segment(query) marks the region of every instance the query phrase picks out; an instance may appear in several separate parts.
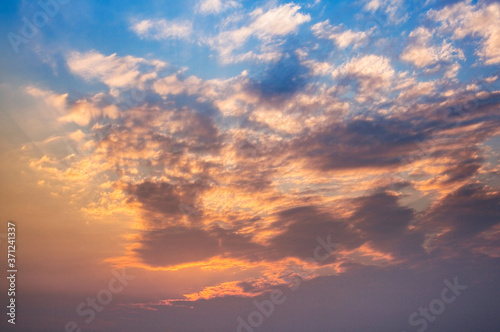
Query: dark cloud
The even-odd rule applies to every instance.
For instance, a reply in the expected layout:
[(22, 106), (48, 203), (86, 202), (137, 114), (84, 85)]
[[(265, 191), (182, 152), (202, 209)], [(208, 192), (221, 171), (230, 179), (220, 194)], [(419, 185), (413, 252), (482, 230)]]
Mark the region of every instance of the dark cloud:
[(154, 266), (170, 266), (180, 264), (197, 262), (207, 260), (216, 256), (229, 257), (233, 257), (251, 261), (259, 260), (262, 256), (258, 253), (264, 249), (259, 245), (251, 241), (251, 236), (247, 235), (238, 234), (232, 231), (223, 229), (218, 226), (213, 226), (207, 229), (193, 228), (189, 228), (181, 226), (171, 226), (166, 228), (143, 232), (140, 242), (140, 248), (134, 250), (146, 264)]
[(428, 226), (431, 230), (438, 231), (447, 231), (436, 240), (439, 245), (446, 247), (462, 248), (468, 244), (463, 241), (468, 242), (482, 232), (489, 230), (500, 222), (500, 193), (487, 188), (485, 185), (477, 184), (468, 184), (463, 186), (456, 191), (448, 195), (428, 212), (425, 219)]
[(234, 174), (236, 175), (236, 179), (232, 185), (240, 188), (247, 191), (252, 192), (259, 192), (261, 193), (272, 185), (272, 177), (275, 172), (271, 169), (266, 169), (262, 170), (259, 166), (251, 167), (243, 166), (239, 166), (234, 169)]
[[(329, 213), (323, 212), (315, 206), (303, 206), (284, 210), (278, 213), (278, 220), (273, 224), (273, 228), (281, 233), (271, 239), (270, 245), (281, 257), (295, 257), (303, 259), (313, 256), (315, 248), (319, 245), (318, 238), (325, 240), (327, 236), (331, 238), (331, 243), (337, 244), (338, 248), (347, 249), (353, 249), (362, 244), (362, 240), (351, 230), (348, 223), (344, 220), (336, 218)], [(324, 263), (332, 263), (330, 259)]]
[(408, 155), (415, 147), (415, 143), (421, 141), (426, 136), (421, 132), (417, 132), (408, 122), (397, 120), (389, 120), (380, 118), (375, 120), (354, 120), (345, 124), (334, 124), (307, 136), (294, 139), (290, 144), (290, 148), (298, 158), (303, 158), (310, 167), (326, 171), (336, 169), (349, 169), (363, 167), (386, 167), (399, 164), (402, 156)]
[[(139, 247), (136, 251), (145, 263), (157, 266), (165, 266), (205, 260), (218, 255), (250, 261), (274, 261), (289, 257), (295, 257), (303, 259), (313, 256), (315, 248), (319, 246), (318, 238), (326, 239), (327, 234), (331, 243), (335, 243), (344, 248), (355, 248), (362, 243), (350, 232), (348, 224), (344, 221), (334, 219), (330, 214), (322, 212), (312, 205), (284, 210), (278, 213), (278, 220), (268, 229), (281, 233), (271, 239), (265, 247), (252, 241), (252, 236), (237, 233), (235, 229), (225, 229), (213, 224), (206, 229), (180, 227), (176, 226), (144, 232)], [(331, 263), (334, 258), (324, 262)]]
[(409, 228), (415, 217), (415, 213), (412, 209), (399, 205), (397, 197), (393, 195), (383, 192), (355, 199), (358, 206), (356, 211), (350, 219), (362, 239), (375, 249), (395, 256), (395, 258), (407, 260), (413, 257), (422, 255), (425, 253), (422, 246), (425, 238), (423, 233), (413, 230)]
[[(199, 261), (208, 259), (215, 256), (231, 257), (249, 261), (274, 261), (289, 257), (295, 257), (303, 259), (313, 256), (315, 248), (319, 246), (318, 236), (325, 240), (328, 234), (331, 243), (335, 243), (344, 248), (354, 248), (363, 243), (354, 234), (350, 232), (348, 224), (344, 221), (334, 219), (330, 214), (322, 212), (313, 205), (284, 210), (278, 213), (278, 220), (268, 229), (281, 233), (271, 239), (266, 246), (254, 242), (251, 235), (238, 234), (237, 229), (225, 229), (214, 223), (206, 229), (174, 226), (144, 232), (140, 244), (140, 248), (135, 250), (144, 262), (156, 266), (165, 266)], [(331, 263), (333, 258), (325, 262)]]
[[(292, 138), (285, 151), (293, 151), (289, 158), (303, 160), (307, 167), (323, 171), (359, 168), (388, 168), (398, 166), (407, 161), (423, 160), (432, 157), (450, 158), (454, 159), (448, 170), (448, 182), (454, 182), (464, 180), (474, 175), (482, 162), (482, 159), (477, 157), (479, 151), (477, 144), (487, 139), (495, 132), (500, 120), (496, 114), (498, 106), (498, 95), (494, 92), (481, 99), (466, 93), (459, 93), (454, 99), (446, 99), (447, 107), (439, 106), (446, 100), (434, 100), (424, 105), (418, 103), (405, 105), (407, 112), (388, 116), (374, 116), (366, 114), (340, 122), (332, 120), (317, 128), (312, 128)], [(380, 106), (386, 108), (396, 106), (394, 100), (387, 105)], [(457, 150), (453, 145), (461, 142), (461, 149)]]
[(138, 185), (131, 185), (126, 189), (129, 194), (134, 195), (132, 199), (138, 201), (148, 210), (157, 211), (167, 215), (178, 214), (180, 213), (178, 207), (180, 203), (180, 196), (175, 187), (167, 183), (159, 183), (145, 182)]
[[(349, 218), (337, 218), (317, 206), (309, 205), (285, 209), (276, 214), (277, 220), (265, 229), (277, 234), (264, 245), (255, 243), (250, 235), (240, 234), (237, 228), (225, 229), (214, 223), (207, 229), (195, 228), (171, 227), (144, 232), (140, 249), (136, 250), (146, 263), (156, 265), (167, 265), (185, 263), (207, 259), (218, 255), (252, 261), (274, 261), (289, 257), (304, 259), (314, 256), (314, 251), (320, 244), (318, 237), (335, 245), (334, 250), (353, 250), (366, 243), (374, 249), (392, 255), (399, 260), (409, 260), (415, 257), (422, 257), (425, 253), (422, 247), (424, 240), (424, 234), (409, 228), (416, 214), (412, 209), (400, 206), (395, 196), (384, 193), (376, 193), (369, 196), (362, 197), (354, 200), (356, 212)], [(333, 263), (334, 257), (322, 263)], [(169, 240), (172, 237), (181, 240)]]
[(482, 165), (482, 160), (478, 158), (474, 159), (464, 160), (459, 164), (452, 167), (443, 173), (449, 177), (444, 183), (450, 183), (462, 181), (467, 179), (471, 177), (476, 174), (478, 170)]
[(154, 220), (161, 224), (169, 222), (178, 222), (183, 215), (187, 215), (193, 222), (198, 221), (203, 212), (200, 207), (197, 201), (201, 193), (207, 188), (207, 184), (202, 181), (198, 181), (190, 183), (174, 184), (163, 182), (154, 182), (146, 181), (139, 184), (130, 184), (125, 188), (126, 192), (130, 195), (129, 202), (137, 202), (141, 203), (143, 211), (149, 218), (150, 222)]
[(217, 239), (206, 232), (195, 228), (190, 229), (179, 226), (177, 227), (170, 227), (165, 229), (150, 231), (144, 233), (141, 241), (141, 248), (134, 249), (145, 263), (154, 266), (169, 266), (178, 264), (202, 261), (210, 258), (216, 255), (220, 252)]
[(283, 55), (279, 61), (270, 65), (259, 77), (252, 79), (249, 85), (249, 90), (254, 91), (265, 99), (272, 99), (277, 98), (281, 100), (284, 97), (288, 97), (292, 94), (302, 89), (305, 85), (308, 72), (307, 68), (302, 66), (294, 50)]
[(183, 124), (182, 129), (175, 132), (175, 138), (182, 140), (185, 142), (189, 151), (195, 153), (205, 153), (216, 152), (221, 147), (222, 139), (219, 134), (219, 131), (213, 117), (207, 114), (192, 111), (188, 109), (182, 109), (177, 111), (172, 118), (173, 121), (177, 121)]

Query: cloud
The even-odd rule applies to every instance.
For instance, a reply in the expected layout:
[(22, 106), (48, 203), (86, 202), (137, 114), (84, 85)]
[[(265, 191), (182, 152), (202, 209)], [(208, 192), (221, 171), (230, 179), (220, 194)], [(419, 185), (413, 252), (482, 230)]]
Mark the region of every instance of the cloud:
[(394, 24), (399, 24), (406, 21), (409, 17), (407, 13), (404, 13), (405, 9), (403, 6), (404, 0), (365, 0), (366, 3), (363, 9), (370, 12), (374, 13), (378, 11), (382, 11), (386, 14), (388, 18), (388, 22)]
[(84, 98), (80, 99), (75, 102), (69, 102), (68, 93), (59, 95), (51, 91), (42, 90), (35, 87), (30, 86), (25, 89), (30, 95), (41, 99), (45, 102), (45, 104), (56, 111), (58, 116), (58, 120), (62, 122), (73, 122), (81, 126), (85, 126), (94, 121), (104, 118), (113, 119), (117, 119), (119, 115), (117, 106), (110, 104), (109, 96), (102, 93), (99, 93), (90, 98)]
[(351, 59), (337, 67), (332, 72), (332, 77), (349, 86), (353, 82), (358, 83), (353, 85), (356, 89), (358, 93), (355, 98), (361, 102), (365, 102), (368, 100), (385, 100), (380, 96), (383, 90), (385, 97), (394, 84), (397, 77), (395, 69), (392, 66), (390, 58), (378, 55), (369, 54), (359, 56)]
[[(340, 252), (348, 252), (362, 254), (368, 263), (370, 259), (378, 260), (384, 253), (399, 262), (426, 255), (423, 249), (424, 233), (410, 228), (415, 215), (412, 209), (399, 205), (396, 196), (382, 192), (358, 198), (353, 201), (354, 213), (348, 218), (336, 216), (319, 206), (310, 205), (281, 209), (272, 217), (275, 221), (260, 229), (255, 229), (250, 233), (242, 232), (247, 226), (234, 224), (225, 229), (214, 223), (198, 223), (191, 226), (181, 226), (179, 222), (182, 217), (178, 209), (181, 195), (174, 192), (178, 189), (168, 184), (143, 183), (129, 190), (143, 205), (144, 210), (161, 212), (154, 221), (150, 216), (147, 223), (152, 228), (143, 232), (138, 247), (134, 250), (144, 263), (154, 266), (172, 266), (207, 261), (216, 257), (229, 258), (260, 264), (281, 261), (292, 258), (304, 260), (311, 256), (320, 243), (318, 237), (335, 246), (330, 249), (337, 253), (326, 260), (319, 263), (328, 265), (345, 258)], [(259, 236), (259, 231), (274, 234), (264, 243), (255, 241)], [(177, 222), (165, 222), (171, 218), (177, 219)], [(248, 227), (256, 222), (249, 221)], [(367, 252), (368, 245), (372, 249)]]
[[(265, 61), (271, 61), (279, 59), (281, 53), (277, 48), (276, 44), (280, 43), (274, 39), (281, 37), (297, 32), (300, 25), (311, 20), (310, 15), (300, 13), (301, 6), (290, 3), (265, 11), (261, 8), (256, 9), (248, 15), (249, 23), (241, 27), (220, 32), (217, 36), (208, 40), (209, 45), (218, 52), (223, 62), (238, 62), (246, 60), (258, 59)], [(263, 43), (260, 54), (250, 51), (236, 55), (233, 54), (234, 51), (243, 47), (250, 38), (255, 38), (259, 40)]]
[[(310, 15), (300, 13), (301, 6), (291, 3), (265, 10), (260, 7), (245, 15), (246, 20), (239, 20), (225, 22), (234, 24), (232, 29), (225, 29), (215, 36), (201, 37), (200, 41), (207, 44), (213, 49), (217, 51), (222, 62), (227, 63), (247, 61), (259, 61), (268, 62), (277, 61), (281, 56), (280, 46), (285, 36), (296, 33), (300, 25), (310, 21)], [(167, 21), (163, 19), (149, 19), (137, 22), (132, 25), (131, 29), (142, 38), (158, 40), (177, 39), (185, 39), (190, 37), (193, 33), (192, 23), (187, 21)], [(233, 1), (211, 0), (203, 0), (198, 3), (198, 10), (203, 14), (215, 14), (231, 8), (239, 7), (238, 3)], [(250, 50), (241, 50), (252, 38), (260, 41), (260, 51)], [(241, 51), (236, 54), (237, 50)]]
[(301, 7), (290, 3), (277, 7), (265, 12), (260, 8), (253, 11), (250, 15), (254, 20), (247, 29), (240, 29), (240, 33), (235, 33), (238, 35), (244, 36), (249, 32), (251, 35), (256, 34), (261, 39), (267, 39), (276, 36), (281, 36), (296, 32), (297, 32), (299, 26), (304, 23), (310, 21), (311, 17), (307, 14), (302, 14), (298, 12)]
[(227, 0), (200, 0), (197, 6), (197, 10), (201, 13), (206, 15), (209, 14), (217, 14), (225, 11), (229, 9), (234, 8), (240, 7), (240, 5), (237, 1)]
[(206, 229), (178, 226), (169, 226), (169, 227), (142, 232), (139, 248), (134, 250), (139, 256), (143, 262), (151, 266), (159, 267), (166, 267), (192, 263), (202, 262), (218, 256), (225, 258), (230, 257), (245, 260), (251, 260), (256, 261), (262, 259), (258, 253), (262, 250), (262, 246), (251, 241), (251, 235), (244, 235), (235, 233), (216, 226)]
[(402, 156), (409, 154), (415, 148), (414, 144), (424, 138), (422, 133), (411, 131), (406, 122), (395, 120), (366, 120), (358, 119), (351, 122), (327, 126), (305, 137), (296, 138), (291, 142), (290, 147), (294, 152), (294, 156), (303, 160), (306, 166), (325, 171), (337, 169), (370, 168), (382, 168), (394, 166), (399, 164)]
[(117, 106), (105, 101), (106, 97), (104, 94), (98, 94), (93, 97), (86, 99), (81, 99), (72, 104), (68, 109), (68, 114), (65, 115), (59, 118), (59, 121), (66, 122), (73, 122), (81, 126), (85, 126), (91, 123), (91, 122), (105, 118), (112, 119), (117, 119), (119, 116), (119, 112)]
[[(213, 224), (205, 228), (171, 225), (142, 232), (138, 247), (134, 251), (144, 263), (156, 267), (160, 266), (165, 267), (195, 263), (206, 262), (216, 257), (236, 259), (240, 261), (264, 265), (268, 262), (283, 262), (291, 258), (305, 260), (313, 256), (316, 249), (323, 243), (330, 244), (329, 249), (322, 247), (323, 253), (330, 253), (330, 257), (318, 263), (322, 265), (329, 265), (345, 258), (340, 251), (357, 252), (366, 242), (376, 250), (380, 250), (401, 260), (408, 259), (413, 256), (422, 254), (423, 235), (407, 229), (414, 213), (409, 209), (399, 206), (395, 197), (383, 193), (358, 199), (359, 206), (351, 219), (337, 218), (315, 206), (304, 206), (285, 209), (278, 212), (276, 221), (268, 226), (265, 231), (273, 231), (276, 235), (272, 236), (265, 244), (256, 243), (253, 239), (259, 233), (244, 234), (235, 229), (224, 229)], [(171, 211), (164, 211), (166, 216), (171, 214)], [(369, 261), (369, 254), (362, 252)], [(324, 242), (318, 242), (319, 237)], [(369, 210), (375, 206), (376, 210)], [(336, 252), (332, 256), (331, 251)]]
[(470, 248), (472, 240), (480, 234), (491, 229), (500, 222), (500, 211), (499, 206), (500, 198), (500, 194), (484, 185), (471, 183), (463, 186), (446, 196), (429, 211), (426, 216), (426, 221), (429, 227), (440, 234), (434, 240), (434, 247), (439, 249)]
[(411, 223), (414, 221), (415, 213), (412, 209), (399, 205), (397, 196), (385, 192), (382, 192), (367, 196), (354, 199), (358, 206), (356, 211), (350, 219), (362, 239), (375, 249), (388, 254), (397, 259), (409, 260), (414, 257), (422, 258), (425, 253), (423, 249), (423, 245), (425, 238), (423, 232), (410, 229)]
[(33, 86), (28, 86), (25, 91), (30, 95), (34, 97), (42, 99), (45, 103), (48, 106), (60, 113), (64, 112), (67, 106), (68, 102), (68, 93), (62, 94), (59, 95), (51, 91), (43, 90)]
[(200, 190), (204, 188), (199, 184), (193, 184), (182, 186), (171, 185), (168, 183), (155, 183), (147, 181), (142, 183), (134, 185), (130, 184), (126, 187), (126, 192), (131, 196), (129, 201), (136, 201), (141, 203), (143, 209), (149, 212), (157, 212), (161, 214), (163, 223), (172, 218), (178, 218), (182, 213), (180, 206), (182, 202), (189, 202), (193, 200), (195, 196), (195, 190)]
[(413, 63), (416, 66), (420, 68), (435, 64), (441, 61), (449, 62), (455, 59), (466, 60), (462, 50), (453, 47), (451, 43), (443, 41), (441, 45), (432, 45), (433, 33), (434, 32), (424, 27), (420, 27), (409, 33), (410, 41), (408, 46), (403, 51), (401, 55), (402, 60)]
[[(363, 242), (352, 230), (348, 222), (341, 218), (337, 218), (328, 212), (322, 211), (317, 206), (301, 206), (283, 210), (278, 213), (278, 218), (273, 226), (282, 231), (270, 240), (270, 245), (276, 253), (285, 257), (289, 256), (304, 259), (312, 256), (313, 251), (318, 245), (318, 237), (325, 238), (328, 236), (330, 242), (335, 244), (335, 248), (331, 250), (354, 249), (360, 246)], [(336, 258), (332, 257), (322, 263), (327, 264), (333, 263)]]
[(143, 20), (133, 24), (131, 28), (134, 32), (142, 38), (157, 40), (180, 39), (184, 39), (189, 38), (193, 31), (192, 23), (187, 21), (168, 21), (164, 19), (158, 19), (156, 20), (150, 19), (148, 20)]
[(338, 67), (332, 74), (332, 76), (337, 77), (353, 76), (359, 78), (365, 78), (379, 80), (381, 84), (386, 85), (390, 79), (394, 77), (395, 71), (391, 65), (390, 59), (386, 57), (377, 55), (365, 55), (354, 58)]
[(493, 2), (494, 3), (481, 2), (473, 5), (470, 0), (468, 0), (444, 8), (439, 10), (429, 10), (427, 16), (440, 24), (439, 31), (442, 33), (450, 34), (454, 40), (462, 39), (468, 36), (479, 39), (480, 47), (475, 52), (484, 63), (488, 65), (500, 64), (500, 4)]
[[(106, 56), (96, 51), (90, 51), (85, 53), (75, 52), (71, 52), (66, 58), (70, 71), (89, 81), (96, 80), (103, 82), (111, 88), (130, 88), (132, 87), (143, 88), (146, 81), (156, 78), (158, 71), (165, 67), (167, 63), (157, 60), (148, 60), (131, 56), (117, 56), (116, 53)], [(142, 73), (145, 68), (146, 72)]]
[(340, 49), (344, 49), (352, 45), (355, 49), (365, 42), (366, 42), (372, 30), (368, 31), (363, 31), (355, 32), (349, 29), (342, 31), (343, 26), (341, 25), (333, 27), (329, 24), (329, 20), (326, 21), (315, 24), (311, 29), (314, 34), (319, 38), (332, 40), (336, 45)]
[(179, 78), (178, 74), (172, 74), (172, 75), (165, 77), (160, 78), (153, 83), (153, 89), (159, 94), (163, 96), (180, 94), (185, 93), (191, 95), (195, 94), (205, 87), (202, 80), (194, 76), (189, 77), (181, 81)]
[(189, 229), (177, 226), (161, 230), (152, 231), (145, 234), (141, 242), (141, 248), (134, 250), (140, 255), (144, 262), (152, 266), (169, 266), (184, 263), (203, 261), (216, 255), (220, 252), (217, 239), (212, 237), (206, 232), (196, 229)]

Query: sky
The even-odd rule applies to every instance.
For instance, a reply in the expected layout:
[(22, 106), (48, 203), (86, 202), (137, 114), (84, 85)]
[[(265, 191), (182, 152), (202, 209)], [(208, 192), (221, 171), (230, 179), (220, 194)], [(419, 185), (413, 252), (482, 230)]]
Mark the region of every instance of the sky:
[[(500, 2), (464, 0), (250, 1), (237, 0), (135, 1), (20, 0), (0, 3), (0, 251), (7, 253), (7, 222), (16, 223), (16, 325), (7, 322), (9, 279), (0, 278), (1, 331), (239, 332), (430, 331), (499, 331), (500, 323)], [(7, 275), (7, 258), (1, 260), (2, 275)]]

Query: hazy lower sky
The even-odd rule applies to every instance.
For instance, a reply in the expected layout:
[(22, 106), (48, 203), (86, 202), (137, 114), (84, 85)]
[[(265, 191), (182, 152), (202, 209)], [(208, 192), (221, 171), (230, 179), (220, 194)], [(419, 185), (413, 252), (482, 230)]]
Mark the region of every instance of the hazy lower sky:
[[(122, 332), (247, 332), (500, 331), (500, 321), (500, 3), (496, 1), (381, 0), (280, 2), (276, 1), (206, 0), (171, 1), (23, 0), (0, 3), (0, 250), (7, 255), (7, 221), (16, 222), (17, 258), (16, 325), (7, 323), (8, 279), (1, 277), (1, 330), (25, 332), (85, 331)], [(7, 276), (7, 256), (0, 266)]]

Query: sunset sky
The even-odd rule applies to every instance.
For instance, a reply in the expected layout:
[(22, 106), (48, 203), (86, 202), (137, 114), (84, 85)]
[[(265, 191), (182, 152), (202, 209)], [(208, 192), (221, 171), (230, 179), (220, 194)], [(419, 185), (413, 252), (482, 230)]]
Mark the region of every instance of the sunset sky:
[(2, 276), (7, 275), (7, 221), (17, 224), (17, 324), (7, 324), (7, 278), (0, 281), (1, 331), (38, 332), (73, 331), (133, 332), (321, 332), (500, 331), (500, 5), (499, 1), (377, 0), (339, 1), (314, 0), (301, 2), (225, 0), (134, 1), (19, 0), (0, 3), (0, 243)]

